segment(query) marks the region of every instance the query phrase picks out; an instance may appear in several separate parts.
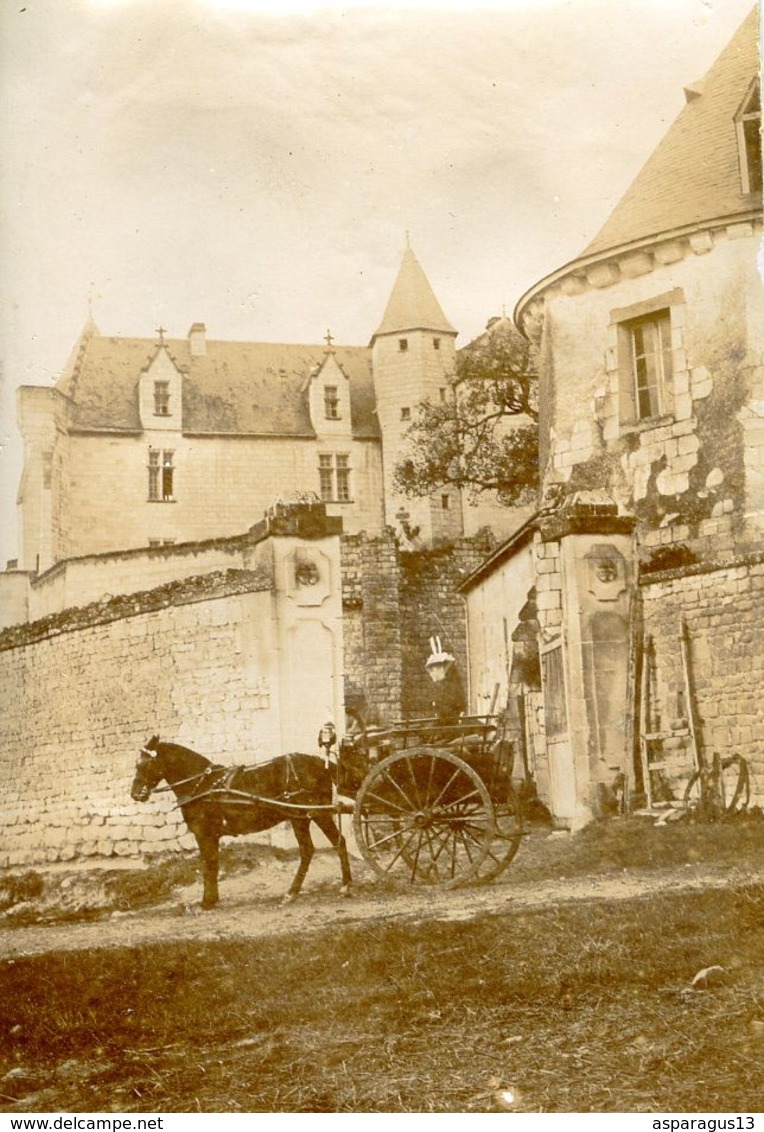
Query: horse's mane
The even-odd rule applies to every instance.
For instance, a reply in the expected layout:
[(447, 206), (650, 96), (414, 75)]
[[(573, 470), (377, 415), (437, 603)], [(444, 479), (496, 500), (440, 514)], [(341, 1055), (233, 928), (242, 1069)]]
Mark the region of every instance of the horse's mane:
[[(155, 748), (157, 753), (165, 753), (170, 756), (189, 756), (193, 759), (201, 760), (202, 765), (223, 765), (217, 764), (206, 756), (187, 747), (177, 743), (162, 741), (158, 741)], [(261, 770), (285, 759), (300, 758), (320, 759), (321, 756), (304, 752), (290, 752), (289, 754), (276, 756), (263, 762), (255, 762), (245, 765), (247, 769), (254, 769)]]
[(166, 754), (170, 756), (176, 755), (185, 756), (189, 756), (193, 759), (200, 760), (202, 764), (208, 765), (212, 765), (212, 761), (204, 755), (180, 744), (169, 742), (161, 741), (156, 744), (155, 750), (157, 754)]

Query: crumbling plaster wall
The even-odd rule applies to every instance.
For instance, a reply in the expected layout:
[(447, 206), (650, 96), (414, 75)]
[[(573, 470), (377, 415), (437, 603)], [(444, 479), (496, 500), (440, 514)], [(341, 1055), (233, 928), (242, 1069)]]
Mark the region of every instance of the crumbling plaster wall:
[[(546, 294), (541, 338), (542, 386), (546, 392), (541, 431), (550, 430), (545, 485), (565, 494), (592, 489), (606, 490), (624, 511), (636, 514), (643, 558), (662, 548), (683, 544), (695, 558), (724, 549), (728, 553), (751, 538), (751, 518), (761, 507), (764, 431), (762, 306), (764, 290), (756, 269), (756, 242), (751, 225), (737, 225), (715, 233), (665, 244), (566, 278)], [(673, 292), (671, 308), (673, 376), (672, 405), (664, 417), (635, 422), (625, 419), (622, 370), (624, 362), (618, 339), (618, 314)]]

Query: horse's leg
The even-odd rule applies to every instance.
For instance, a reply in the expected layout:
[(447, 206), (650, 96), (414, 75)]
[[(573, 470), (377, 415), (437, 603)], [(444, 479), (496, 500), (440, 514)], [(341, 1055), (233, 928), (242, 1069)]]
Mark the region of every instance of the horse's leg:
[(289, 890), (283, 899), (281, 904), (288, 904), (295, 900), (300, 891), (314, 853), (314, 847), (310, 832), (310, 820), (305, 818), (291, 819), (291, 824), (297, 841), (300, 853), (300, 860), (298, 868)]
[(312, 818), (333, 846), (339, 857), (342, 875), (342, 885), (340, 890), (341, 896), (350, 896), (350, 887), (352, 883), (352, 878), (348, 853), (345, 839), (338, 828), (332, 815), (327, 812), (319, 812)]
[(199, 847), (203, 882), (203, 895), (201, 905), (203, 909), (210, 909), (217, 905), (219, 899), (218, 884), (219, 862), (219, 834), (205, 830), (195, 831), (196, 839)]

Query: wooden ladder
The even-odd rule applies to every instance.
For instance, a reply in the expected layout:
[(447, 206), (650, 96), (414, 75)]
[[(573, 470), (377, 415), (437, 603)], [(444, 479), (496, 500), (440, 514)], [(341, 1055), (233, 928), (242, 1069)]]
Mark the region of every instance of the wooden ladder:
[(654, 748), (656, 744), (662, 747), (666, 740), (678, 738), (689, 739), (695, 770), (700, 766), (694, 695), (689, 655), (689, 642), (686, 624), (682, 622), (680, 642), (685, 695), (685, 706), (688, 722), (686, 726), (675, 728), (653, 730), (652, 725), (653, 714), (650, 700), (651, 678), (655, 672), (655, 650), (651, 635), (645, 639), (641, 670), (640, 723), (639, 727), (641, 762), (646, 808), (653, 809), (666, 799), (656, 800), (652, 775), (668, 766), (674, 760), (666, 759), (664, 751), (655, 752)]

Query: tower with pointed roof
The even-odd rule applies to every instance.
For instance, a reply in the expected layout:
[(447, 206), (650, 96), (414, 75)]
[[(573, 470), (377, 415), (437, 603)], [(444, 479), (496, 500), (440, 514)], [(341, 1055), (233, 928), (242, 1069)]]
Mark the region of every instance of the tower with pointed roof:
[(405, 534), (414, 533), (425, 545), (442, 538), (458, 537), (464, 530), (461, 494), (453, 488), (446, 488), (425, 499), (407, 499), (396, 492), (394, 481), (395, 467), (408, 451), (406, 435), (418, 404), (425, 400), (435, 402), (449, 395), (448, 381), (454, 372), (456, 361), (455, 341), (457, 332), (446, 317), (411, 247), (407, 246), (382, 319), (371, 340), (372, 359), (377, 414), (382, 440), (385, 522)]

